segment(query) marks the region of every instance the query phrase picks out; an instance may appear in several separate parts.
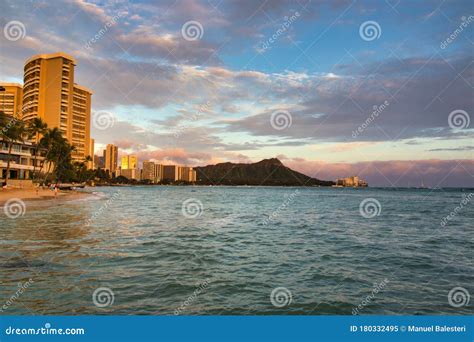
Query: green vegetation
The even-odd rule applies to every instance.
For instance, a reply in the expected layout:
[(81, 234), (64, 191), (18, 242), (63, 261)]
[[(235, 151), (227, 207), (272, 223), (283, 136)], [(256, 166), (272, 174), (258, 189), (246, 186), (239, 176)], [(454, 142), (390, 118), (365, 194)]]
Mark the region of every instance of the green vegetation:
[(259, 162), (250, 164), (236, 163), (223, 163), (196, 168), (198, 184), (208, 185), (251, 185), (256, 186), (260, 185), (275, 186), (330, 186), (335, 184), (334, 182), (321, 180), (313, 178), (293, 170), (283, 165), (280, 160), (273, 158), (271, 159), (265, 159)]
[[(7, 143), (8, 149), (6, 176), (5, 180), (7, 183), (10, 172), (10, 164), (12, 153), (12, 148), (15, 143), (24, 143), (26, 140), (33, 141), (33, 151), (34, 168), (31, 176), (34, 182), (44, 183), (77, 182), (82, 183), (92, 180), (95, 176), (95, 171), (87, 169), (87, 163), (92, 159), (89, 155), (82, 162), (72, 161), (71, 155), (75, 148), (63, 136), (61, 132), (58, 128), (48, 128), (41, 118), (35, 118), (27, 125), (22, 121), (11, 117), (0, 111), (0, 139)], [(44, 157), (41, 162), (39, 169), (37, 171), (36, 161), (38, 157)], [(40, 137), (39, 143), (34, 143)]]

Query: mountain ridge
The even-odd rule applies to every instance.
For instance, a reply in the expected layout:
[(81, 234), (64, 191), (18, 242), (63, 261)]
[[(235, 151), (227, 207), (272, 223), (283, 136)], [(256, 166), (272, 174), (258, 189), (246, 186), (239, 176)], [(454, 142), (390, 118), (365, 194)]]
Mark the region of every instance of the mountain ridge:
[(253, 163), (234, 163), (228, 162), (198, 167), (195, 167), (197, 175), (197, 183), (207, 185), (261, 185), (284, 186), (330, 186), (335, 184), (334, 182), (321, 180), (313, 178), (293, 170), (286, 166), (277, 158), (269, 158)]

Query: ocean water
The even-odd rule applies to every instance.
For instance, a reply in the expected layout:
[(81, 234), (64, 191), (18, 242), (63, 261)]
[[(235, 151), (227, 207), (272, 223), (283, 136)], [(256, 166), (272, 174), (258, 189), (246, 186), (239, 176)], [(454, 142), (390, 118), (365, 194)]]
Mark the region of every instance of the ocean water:
[[(39, 314), (72, 315), (83, 314), (198, 315), (252, 315), (273, 314), (325, 315), (378, 314), (460, 315), (473, 313), (474, 277), (473, 250), (474, 204), (473, 190), (347, 189), (336, 188), (143, 186), (139, 187), (101, 187), (85, 189), (93, 194), (84, 199), (68, 201), (58, 200), (54, 207), (47, 201), (26, 202), (22, 217), (10, 218), (0, 211), (0, 304), (1, 314)], [(442, 219), (453, 213), (449, 220)]]

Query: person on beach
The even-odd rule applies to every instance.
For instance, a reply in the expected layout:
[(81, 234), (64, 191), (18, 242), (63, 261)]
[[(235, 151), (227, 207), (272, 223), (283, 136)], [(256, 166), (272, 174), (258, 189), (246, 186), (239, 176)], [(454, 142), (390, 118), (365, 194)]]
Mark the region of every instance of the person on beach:
[(54, 187), (54, 195), (56, 199), (57, 197), (58, 191), (58, 187), (56, 184)]

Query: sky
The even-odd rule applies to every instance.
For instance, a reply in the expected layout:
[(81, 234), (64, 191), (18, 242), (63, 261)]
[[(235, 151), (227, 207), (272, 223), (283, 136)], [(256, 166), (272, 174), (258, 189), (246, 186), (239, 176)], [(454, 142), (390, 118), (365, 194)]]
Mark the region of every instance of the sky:
[(100, 154), (106, 143), (118, 144), (120, 154), (137, 154), (141, 161), (150, 159), (167, 164), (173, 163), (200, 166), (222, 162), (252, 162), (277, 157), (287, 166), (311, 176), (327, 180), (359, 174), (373, 186), (457, 186), (474, 186), (474, 70), (473, 65), (474, 1), (416, 1), (224, 0), (153, 1), (89, 0), (40, 1), (2, 0), (0, 7), (0, 81), (22, 83), (24, 62), (34, 54), (62, 51), (76, 57), (75, 82), (92, 89), (92, 136), (96, 142), (96, 154)]

